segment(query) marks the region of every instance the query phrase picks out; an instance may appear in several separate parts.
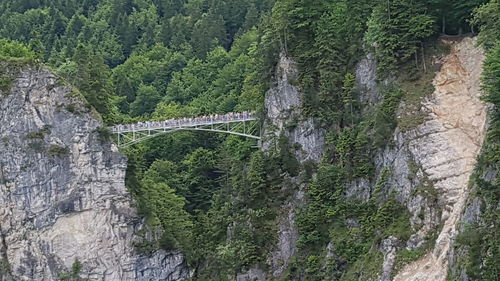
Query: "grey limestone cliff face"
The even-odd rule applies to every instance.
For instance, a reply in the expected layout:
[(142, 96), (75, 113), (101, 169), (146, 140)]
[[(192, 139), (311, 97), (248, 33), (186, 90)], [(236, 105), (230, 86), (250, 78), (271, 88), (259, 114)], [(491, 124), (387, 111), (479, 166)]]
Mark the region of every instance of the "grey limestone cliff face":
[[(462, 213), (464, 222), (477, 220), (479, 207), (478, 200), (470, 200), (464, 212), (464, 206), (469, 194), (468, 183), (484, 138), (486, 123), (486, 105), (480, 101), (480, 79), (484, 57), (481, 49), (475, 46), (475, 38), (466, 37), (455, 40), (442, 40), (450, 46), (450, 54), (441, 58), (434, 58), (435, 63), (441, 63), (441, 69), (437, 72), (433, 82), (435, 89), (421, 104), (421, 108), (427, 115), (423, 123), (410, 130), (402, 131), (398, 128), (394, 133), (389, 145), (379, 151), (374, 158), (377, 169), (377, 178), (381, 177), (384, 170), (390, 171), (385, 193), (396, 192), (398, 201), (406, 206), (411, 215), (410, 222), (414, 233), (408, 241), (398, 241), (392, 237), (385, 238), (377, 247), (385, 255), (378, 281), (446, 281), (449, 266), (453, 270), (453, 262), (459, 258), (462, 253), (453, 251), (453, 242), (458, 232), (460, 218)], [(360, 99), (368, 105), (375, 105), (381, 100), (376, 79), (376, 63), (369, 54), (358, 66), (356, 73), (356, 80), (361, 93)], [(402, 249), (413, 250), (427, 247), (427, 253), (419, 259), (405, 266), (398, 273), (393, 270), (396, 253)], [(367, 200), (370, 196), (375, 184), (372, 180), (360, 179), (347, 185), (347, 196)], [(404, 111), (404, 103), (399, 109)]]
[[(274, 143), (267, 140), (276, 140), (280, 135), (284, 135), (292, 146), (296, 148), (295, 156), (298, 161), (303, 164), (308, 161), (318, 163), (323, 155), (326, 143), (324, 130), (319, 128), (313, 119), (302, 116), (301, 110), (303, 102), (301, 90), (293, 84), (298, 78), (298, 69), (296, 63), (282, 52), (276, 71), (275, 85), (266, 93), (265, 106), (267, 110), (266, 129), (264, 136), (263, 149), (268, 150)], [(291, 177), (286, 179), (282, 189), (292, 191), (291, 195), (281, 208), (281, 213), (278, 223), (277, 244), (270, 254), (267, 261), (270, 268), (269, 275), (273, 278), (280, 278), (287, 268), (290, 260), (298, 251), (296, 245), (299, 235), (296, 225), (296, 215), (299, 207), (305, 203), (305, 187), (298, 178)]]
[(192, 272), (185, 267), (185, 262), (182, 254), (159, 251), (145, 255), (136, 254), (133, 244), (138, 239), (136, 234), (142, 227), (124, 183), (127, 160), (109, 141), (103, 141), (96, 129), (103, 125), (78, 96), (77, 91), (62, 83), (54, 74), (42, 68), (30, 66), (21, 70), (15, 78), (10, 93), (0, 93), (0, 246), (0, 258), (5, 266), (0, 272), (4, 280), (55, 280), (71, 271), (72, 265), (78, 260), (81, 264), (80, 277), (90, 280), (158, 280), (173, 281), (188, 278)]
[(302, 95), (297, 87), (293, 85), (293, 81), (297, 81), (298, 77), (298, 70), (294, 61), (282, 53), (276, 71), (276, 82), (266, 94), (265, 101), (265, 106), (267, 110), (266, 129), (264, 136), (263, 149), (266, 150), (273, 144), (270, 140), (276, 140), (280, 134), (284, 134), (292, 145), (298, 144), (301, 148), (296, 150), (296, 157), (298, 161), (302, 163), (309, 160), (317, 162), (321, 159), (325, 145), (325, 135), (324, 131), (318, 128), (312, 118), (306, 118), (301, 115), (302, 101)]
[[(301, 163), (308, 161), (319, 162), (322, 156), (325, 145), (325, 132), (317, 126), (312, 118), (305, 118), (301, 115), (302, 99), (302, 92), (292, 83), (298, 79), (298, 69), (295, 61), (282, 52), (276, 68), (276, 75), (273, 86), (266, 94), (265, 98), (266, 118), (264, 127), (265, 131), (263, 135), (262, 150), (267, 151), (277, 147), (277, 141), (280, 136), (285, 136), (291, 146), (296, 147), (295, 154), (296, 159)], [(298, 251), (296, 245), (299, 235), (295, 220), (298, 208), (304, 203), (305, 198), (304, 187), (297, 178), (287, 176), (282, 187), (283, 191), (288, 191), (291, 195), (280, 208), (280, 214), (277, 224), (277, 242), (274, 248), (270, 250), (267, 260), (268, 271), (264, 271), (258, 267), (253, 268), (237, 276), (237, 281), (247, 281), (254, 280), (263, 281), (281, 277), (287, 268), (290, 260)]]

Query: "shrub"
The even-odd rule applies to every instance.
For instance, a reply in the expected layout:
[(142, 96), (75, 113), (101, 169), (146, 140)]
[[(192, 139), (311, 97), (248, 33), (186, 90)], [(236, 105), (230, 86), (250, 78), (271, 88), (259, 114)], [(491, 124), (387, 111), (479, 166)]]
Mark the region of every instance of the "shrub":
[(55, 157), (59, 157), (68, 153), (69, 153), (69, 148), (60, 146), (58, 145), (51, 145), (48, 150), (49, 155)]
[(97, 133), (98, 140), (102, 143), (105, 143), (110, 141), (112, 134), (112, 132), (106, 127), (102, 127), (102, 126), (97, 128), (92, 132)]
[(77, 278), (81, 270), (81, 263), (77, 258), (74, 263), (72, 265), (72, 272), (71, 270), (72, 277)]
[(27, 138), (30, 139), (42, 139), (44, 138), (44, 134), (39, 131), (35, 131), (37, 132), (30, 132), (27, 134)]
[(42, 152), (44, 149), (43, 143), (40, 141), (33, 141), (35, 142), (30, 142), (28, 145), (29, 148), (36, 152)]
[(382, 147), (386, 145), (388, 140), (393, 132), (397, 125), (396, 116), (396, 112), (400, 103), (403, 93), (401, 89), (394, 88), (396, 89), (390, 89), (384, 94), (384, 99), (377, 109), (375, 114), (374, 123), (374, 132), (373, 141), (375, 147)]
[(10, 270), (10, 265), (8, 260), (3, 258), (1, 259), (0, 260), (0, 276), (5, 272), (9, 272)]
[(8, 76), (4, 76), (0, 75), (0, 91), (4, 93), (4, 95), (8, 95), (8, 94), (10, 90), (14, 79), (12, 77)]
[(30, 139), (42, 139), (46, 136), (45, 135), (50, 133), (51, 126), (49, 125), (44, 125), (43, 128), (38, 131), (29, 132), (27, 135), (27, 138)]
[(18, 58), (31, 59), (35, 59), (36, 55), (36, 54), (23, 44), (19, 42), (10, 40), (8, 39), (0, 39), (0, 59), (5, 58)]

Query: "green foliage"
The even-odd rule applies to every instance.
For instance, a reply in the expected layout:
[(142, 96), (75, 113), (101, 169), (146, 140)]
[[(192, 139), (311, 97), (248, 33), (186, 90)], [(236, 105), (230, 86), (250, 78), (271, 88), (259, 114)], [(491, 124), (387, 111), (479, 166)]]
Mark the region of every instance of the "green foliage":
[(300, 168), (300, 164), (296, 158), (294, 151), (287, 137), (282, 135), (278, 138), (279, 156), (280, 163), (285, 171), (291, 176), (297, 176)]
[(30, 132), (27, 134), (27, 138), (31, 140), (40, 139), (44, 139), (44, 137), (48, 134), (50, 134), (51, 128), (51, 126), (49, 125), (44, 125), (41, 130)]
[(4, 96), (10, 94), (11, 87), (13, 82), (13, 78), (11, 76), (7, 76), (1, 75), (3, 73), (0, 73), (0, 90)]
[(72, 277), (76, 278), (77, 277), (78, 277), (81, 270), (81, 263), (77, 258), (73, 264), (72, 263), (71, 273)]
[[(499, 236), (494, 232), (498, 230), (498, 225), (490, 226), (486, 226), (475, 224), (465, 225), (456, 240), (458, 246), (466, 246), (468, 250), (468, 255), (465, 264), (463, 265), (469, 277), (475, 280), (495, 280), (499, 278), (498, 270), (500, 265), (496, 259), (500, 254), (499, 247)], [(486, 218), (489, 219), (498, 219), (498, 215), (496, 218)], [(488, 212), (485, 213), (488, 217)]]
[(382, 195), (382, 193), (386, 191), (387, 187), (387, 183), (390, 177), (392, 172), (388, 167), (384, 167), (380, 173), (380, 177), (377, 180), (374, 187), (373, 194), (375, 200), (379, 199)]
[(400, 269), (405, 265), (417, 260), (425, 254), (425, 250), (423, 249), (411, 250), (403, 249), (397, 253), (397, 258), (396, 256), (397, 261), (395, 266), (396, 270)]
[(402, 132), (412, 130), (426, 121), (427, 115), (422, 109), (422, 101), (434, 92), (433, 81), (442, 64), (437, 59), (449, 54), (449, 46), (439, 41), (435, 42), (428, 42), (424, 44), (425, 48), (425, 55), (414, 61), (409, 61), (399, 67), (402, 71), (398, 74), (398, 83), (402, 90), (402, 101), (404, 105), (403, 109), (398, 117), (398, 127)]
[[(87, 101), (91, 105), (100, 113), (105, 117), (109, 116), (111, 109), (110, 101), (111, 99), (112, 83), (110, 79), (111, 73), (108, 66), (104, 62), (102, 55), (96, 53), (88, 46), (81, 44), (76, 47), (76, 48), (71, 62), (67, 62), (59, 68), (59, 74), (80, 90)], [(67, 111), (71, 112), (71, 108)]]
[(39, 131), (35, 132), (31, 132), (27, 134), (27, 138), (30, 139), (42, 139), (44, 138), (44, 134)]
[(379, 251), (375, 249), (372, 249), (366, 253), (359, 258), (340, 280), (343, 281), (371, 280), (377, 280), (378, 276), (380, 275), (384, 258), (383, 254)]
[(216, 189), (215, 181), (218, 176), (215, 169), (216, 167), (215, 156), (214, 152), (202, 148), (198, 148), (188, 155), (185, 158), (182, 162), (184, 168), (181, 176), (185, 185), (178, 192), (187, 199), (187, 210), (193, 212), (198, 209), (207, 210), (210, 206), (210, 200)]
[(324, 245), (328, 238), (328, 223), (332, 221), (333, 216), (336, 215), (341, 207), (340, 200), (344, 192), (343, 187), (345, 175), (341, 167), (330, 165), (319, 166), (317, 178), (308, 188), (307, 193), (310, 199), (310, 201), (300, 213), (297, 219), (297, 225), (301, 235), (298, 241), (298, 247), (304, 247), (311, 245)]
[[(370, 280), (378, 273), (382, 258), (375, 245), (391, 234), (405, 241), (409, 235), (408, 214), (395, 199), (387, 195), (390, 170), (382, 169), (369, 202), (360, 202), (345, 197), (345, 184), (353, 180), (376, 181), (373, 155), (388, 144), (396, 125), (411, 128), (423, 120), (424, 116), (416, 114), (396, 121), (395, 114), (401, 101), (416, 105), (431, 89), (425, 87), (435, 70), (423, 66), (434, 55), (427, 40), (440, 24), (444, 32), (457, 33), (470, 30), (467, 22), (471, 10), (485, 1), (333, 0), (267, 0), (79, 1), (37, 1), (9, 0), (0, 2), (0, 38), (0, 54), (0, 58), (16, 56), (0, 64), (0, 90), (7, 95), (17, 71), (29, 60), (38, 59), (48, 64), (79, 89), (89, 104), (81, 101), (78, 90), (67, 96), (66, 110), (76, 114), (88, 113), (93, 106), (102, 116), (106, 124), (154, 120), (236, 111), (262, 109), (264, 98), (281, 52), (297, 62), (300, 74), (295, 84), (303, 94), (303, 116), (315, 118), (328, 132), (328, 151), (319, 167), (310, 163), (299, 164), (295, 155), (300, 147), (283, 136), (276, 140), (277, 148), (265, 154), (253, 149), (254, 142), (237, 137), (198, 132), (181, 132), (152, 139), (128, 148), (127, 186), (136, 199), (138, 209), (147, 221), (138, 249), (146, 251), (162, 248), (179, 249), (186, 255), (191, 266), (197, 269), (195, 280), (228, 280), (243, 270), (266, 261), (268, 250), (274, 246), (280, 207), (291, 195), (283, 191), (284, 181), (292, 177), (302, 184), (311, 183), (306, 189), (308, 203), (304, 205), (297, 219), (300, 235), (300, 251), (287, 276), (292, 280), (297, 276), (311, 280)], [(381, 70), (413, 64), (411, 57), (416, 57), (416, 68), (403, 71), (413, 74), (398, 87), (389, 85), (381, 101), (372, 112), (362, 104), (354, 73), (355, 67), (367, 48), (374, 50)], [(481, 39), (491, 52), (485, 65), (485, 88), (490, 93), (486, 99), (497, 105), (497, 50), (491, 34), (496, 34), (498, 1), (494, 0), (477, 10), (473, 25), (481, 25)], [(487, 265), (484, 275), (491, 274), (494, 264), (494, 246), (469, 239), (470, 243), (478, 243), (482, 252), (493, 254), (477, 259)], [(28, 136), (31, 150), (43, 152), (46, 148), (41, 140), (48, 132), (31, 132)], [(493, 184), (482, 181), (480, 191), (487, 202), (495, 202), (497, 192)], [(480, 226), (485, 237), (490, 237), (496, 228), (490, 206), (489, 218)], [(327, 260), (322, 249), (331, 241), (340, 260)], [(489, 163), (498, 157), (498, 146), (485, 151), (484, 161)], [(66, 148), (51, 146), (46, 149), (51, 156), (61, 156), (69, 152)], [(108, 142), (109, 132), (104, 127), (95, 129), (99, 141)], [(80, 266), (75, 266), (63, 278), (73, 278)], [(492, 126), (490, 140), (499, 137), (497, 126)], [(405, 261), (414, 257), (414, 252), (402, 254)], [(379, 72), (380, 79), (391, 71)], [(411, 88), (415, 81), (422, 87)], [(425, 187), (418, 192), (429, 193)]]
[(385, 78), (387, 74), (393, 72), (398, 64), (407, 60), (416, 52), (419, 43), (434, 33), (434, 19), (430, 16), (426, 14), (425, 6), (419, 1), (393, 0), (388, 1), (381, 1), (376, 5), (368, 22), (368, 29), (366, 35), (366, 40), (369, 45), (373, 47), (377, 60), (377, 67), (379, 71), (379, 76)]
[[(500, 104), (500, 64), (500, 38), (494, 47), (490, 51), (484, 63), (484, 69), (482, 83), (482, 88), (485, 94), (484, 99), (489, 102), (495, 105), (492, 115), (495, 122), (500, 122), (500, 110), (498, 109)], [(500, 133), (496, 127), (493, 127), (490, 133), (490, 138), (494, 138), (500, 136)]]
[(57, 278), (60, 280), (70, 280), (71, 277), (69, 273), (65, 272), (61, 273), (58, 273)]
[(299, 83), (304, 93), (304, 110), (307, 115), (319, 117), (328, 124), (342, 123), (343, 109), (351, 111), (350, 105), (345, 108), (341, 93), (344, 86), (344, 80), (347, 73), (352, 72), (362, 53), (362, 44), (364, 33), (366, 29), (366, 21), (371, 11), (371, 1), (347, 1), (343, 0), (306, 2), (297, 0), (282, 0), (276, 1), (273, 11), (272, 28), (275, 38), (279, 39), (280, 44), (286, 53), (291, 55), (298, 63), (300, 72)]
[(456, 1), (444, 0), (427, 0), (427, 5), (431, 14), (436, 17), (436, 19), (443, 34), (456, 34), (460, 35), (465, 32), (474, 31), (473, 27), (468, 24), (471, 17), (471, 14), (475, 7), (487, 2), (487, 0), (460, 0)]
[(103, 143), (109, 142), (111, 140), (112, 132), (106, 127), (100, 126), (95, 129), (94, 132), (97, 133), (97, 137), (100, 142)]
[(347, 172), (346, 176), (353, 179), (355, 178), (370, 177), (373, 175), (374, 169), (373, 163), (371, 158), (372, 142), (371, 138), (368, 134), (367, 125), (366, 123), (361, 123), (351, 128), (347, 128), (343, 130), (330, 141), (334, 147), (334, 158), (338, 161), (340, 166)]
[[(22, 56), (22, 52), (19, 53), (20, 57), (12, 57), (8, 54), (5, 56), (0, 55), (0, 94), (6, 96), (10, 94), (11, 88), (14, 80), (22, 69), (28, 66), (36, 65), (33, 59), (29, 55), (25, 56)], [(11, 51), (11, 48), (17, 48), (19, 44), (21, 49), (26, 47), (16, 42), (5, 41), (4, 38), (2, 42), (8, 42), (4, 46), (5, 50), (3, 50), (7, 53), (15, 53), (18, 51)], [(12, 44), (15, 47), (11, 47)]]
[[(343, 187), (345, 177), (341, 168), (336, 166), (322, 166), (318, 169), (317, 179), (309, 187), (307, 191), (310, 202), (299, 214), (296, 220), (300, 235), (298, 244), (303, 253), (314, 253), (322, 245), (326, 245), (329, 241), (333, 246), (333, 250), (340, 261), (346, 264), (344, 268), (333, 268), (333, 274), (343, 275), (342, 272), (346, 272), (342, 280), (356, 280), (353, 276), (368, 275), (374, 278), (381, 267), (382, 254), (372, 248), (383, 239), (390, 236), (396, 237), (402, 241), (406, 241), (412, 233), (409, 221), (410, 213), (398, 202), (391, 196), (383, 202), (379, 194), (386, 183), (389, 171), (385, 169), (377, 185), (378, 191), (374, 191), (373, 198), (366, 202), (360, 202), (354, 199), (345, 198)], [(311, 268), (307, 260), (315, 256), (307, 256), (304, 261), (309, 265), (295, 269), (316, 281), (317, 275), (317, 266)]]
[(386, 90), (384, 95), (384, 99), (381, 103), (376, 109), (374, 119), (373, 138), (374, 146), (379, 147), (386, 145), (389, 138), (392, 134), (397, 125), (395, 114), (399, 106), (403, 94), (402, 90), (396, 88)]
[(497, 43), (500, 37), (500, 32), (498, 28), (500, 24), (500, 17), (499, 13), (500, 9), (500, 1), (496, 0), (492, 0), (487, 3), (481, 6), (474, 10), (474, 17), (470, 20), (473, 24), (480, 27), (481, 31), (479, 35), (479, 42), (487, 49), (493, 48)]
[(132, 117), (144, 115), (152, 113), (157, 105), (161, 99), (161, 97), (156, 89), (152, 86), (140, 85), (138, 89), (136, 98), (133, 103), (130, 104), (130, 113)]
[(1, 258), (0, 261), (0, 274), (2, 274), (9, 273), (11, 269), (10, 270), (10, 265), (7, 259), (3, 258)]
[(17, 58), (28, 59), (30, 60), (35, 59), (36, 56), (34, 52), (29, 49), (29, 47), (28, 47), (23, 44), (19, 42), (7, 39), (0, 39), (0, 59), (13, 58)]
[(76, 281), (83, 280), (83, 279), (79, 277), (82, 265), (78, 258), (73, 262), (70, 272), (62, 272), (58, 273), (57, 278), (60, 280), (65, 280)]
[(49, 156), (56, 157), (60, 157), (65, 155), (69, 153), (69, 148), (57, 145), (51, 145), (48, 149), (47, 151), (49, 155)]
[(189, 254), (191, 246), (190, 244), (192, 223), (189, 214), (184, 210), (185, 198), (175, 194), (175, 190), (169, 187), (166, 183), (156, 182), (146, 177), (141, 182), (141, 190), (143, 193), (142, 199), (140, 203), (142, 208), (147, 212), (148, 218), (147, 224), (151, 232), (158, 233), (159, 237), (154, 237), (159, 246), (169, 249), (182, 249), (184, 253)]

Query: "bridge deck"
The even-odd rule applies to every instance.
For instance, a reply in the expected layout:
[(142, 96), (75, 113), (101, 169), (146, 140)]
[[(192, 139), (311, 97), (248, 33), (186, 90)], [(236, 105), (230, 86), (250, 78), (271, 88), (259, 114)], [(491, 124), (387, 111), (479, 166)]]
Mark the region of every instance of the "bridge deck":
[(223, 115), (199, 116), (201, 117), (186, 118), (172, 119), (161, 121), (155, 121), (141, 122), (133, 124), (122, 124), (109, 127), (112, 132), (117, 134), (149, 131), (162, 130), (167, 130), (187, 128), (196, 128), (196, 127), (213, 125), (235, 123), (259, 120), (250, 112), (245, 112), (243, 113), (231, 113)]

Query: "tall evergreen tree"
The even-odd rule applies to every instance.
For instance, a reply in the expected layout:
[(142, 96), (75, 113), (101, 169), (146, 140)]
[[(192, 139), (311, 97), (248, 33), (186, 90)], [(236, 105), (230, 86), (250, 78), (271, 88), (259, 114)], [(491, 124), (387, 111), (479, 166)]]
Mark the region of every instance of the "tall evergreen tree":
[(111, 78), (111, 72), (108, 66), (104, 62), (104, 60), (101, 55), (93, 52), (90, 47), (82, 44), (79, 44), (72, 59), (76, 65), (76, 73), (74, 73), (74, 77), (67, 77), (75, 86), (79, 88), (89, 103), (100, 113), (104, 116), (108, 116), (110, 112), (111, 95), (113, 90)]
[(368, 30), (366, 36), (367, 43), (374, 48), (377, 59), (377, 64), (381, 74), (387, 70), (393, 71), (397, 64), (408, 59), (415, 54), (420, 43), (434, 33), (435, 19), (427, 14), (425, 7), (422, 3), (417, 1), (395, 0), (382, 1), (376, 6), (368, 23)]

